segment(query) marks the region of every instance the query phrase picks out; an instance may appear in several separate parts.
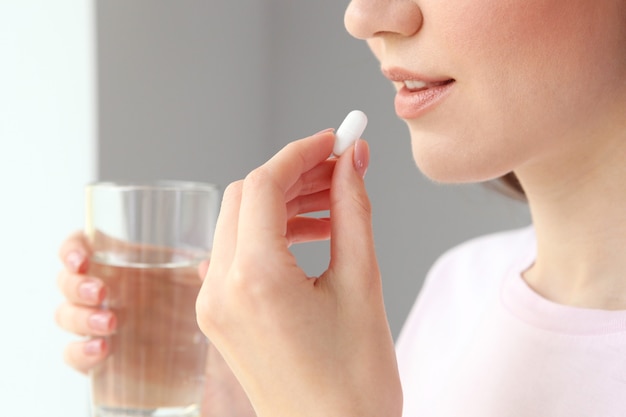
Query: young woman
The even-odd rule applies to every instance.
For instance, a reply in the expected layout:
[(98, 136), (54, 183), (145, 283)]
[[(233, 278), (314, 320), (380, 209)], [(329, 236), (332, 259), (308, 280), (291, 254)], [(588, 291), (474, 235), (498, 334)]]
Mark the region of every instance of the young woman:
[[(395, 111), (409, 126), (415, 163), (430, 179), (452, 183), (485, 181), (500, 177), (524, 192), (531, 210), (534, 227), (476, 239), (448, 252), (434, 265), (395, 349), (387, 325), (372, 234), (369, 203), (362, 179), (370, 157), (367, 144), (362, 140), (337, 160), (327, 160), (335, 137), (329, 130), (292, 143), (225, 192), (211, 262), (197, 304), (198, 321), (233, 371), (259, 416), (482, 416), (626, 416), (626, 194), (622, 188), (626, 170), (626, 0), (447, 0), (352, 0), (345, 14), (346, 27), (353, 36), (366, 40), (381, 64), (382, 72), (397, 88)], [(58, 314), (60, 326), (80, 334), (103, 335), (111, 331), (114, 317), (101, 319), (102, 331), (94, 332), (87, 324), (103, 294), (98, 279), (82, 275), (89, 249), (78, 236), (66, 241), (61, 253), (67, 267), (59, 279), (68, 300)], [(331, 239), (331, 262), (321, 277), (307, 278), (287, 249), (291, 243), (319, 239)], [(98, 338), (68, 347), (68, 362), (79, 369), (88, 370), (107, 354)], [(312, 219), (300, 215), (329, 208), (330, 220)]]

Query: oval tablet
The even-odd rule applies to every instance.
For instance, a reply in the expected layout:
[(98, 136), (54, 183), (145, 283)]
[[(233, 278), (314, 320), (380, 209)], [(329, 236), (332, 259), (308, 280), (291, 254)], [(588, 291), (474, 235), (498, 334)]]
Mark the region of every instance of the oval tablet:
[(334, 155), (339, 156), (357, 140), (361, 137), (367, 125), (367, 116), (362, 111), (354, 110), (349, 113), (336, 131), (335, 137), (336, 135), (333, 151)]

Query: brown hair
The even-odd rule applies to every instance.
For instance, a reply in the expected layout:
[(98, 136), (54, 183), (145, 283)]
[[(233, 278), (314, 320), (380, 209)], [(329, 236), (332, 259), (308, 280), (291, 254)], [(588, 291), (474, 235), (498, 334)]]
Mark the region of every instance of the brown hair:
[(517, 177), (513, 172), (510, 172), (499, 178), (494, 182), (491, 183), (493, 187), (500, 192), (514, 199), (522, 201), (526, 201), (526, 196), (522, 186)]

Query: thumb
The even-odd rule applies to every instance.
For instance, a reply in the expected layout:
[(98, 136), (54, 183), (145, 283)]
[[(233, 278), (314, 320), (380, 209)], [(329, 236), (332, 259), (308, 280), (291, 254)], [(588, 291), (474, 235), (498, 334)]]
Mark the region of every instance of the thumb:
[(366, 141), (358, 140), (352, 150), (344, 153), (337, 163), (334, 171), (330, 193), (331, 229), (331, 258), (330, 269), (334, 275), (349, 277), (353, 276), (378, 278), (378, 267), (374, 247), (371, 206), (363, 178), (369, 164), (369, 147)]

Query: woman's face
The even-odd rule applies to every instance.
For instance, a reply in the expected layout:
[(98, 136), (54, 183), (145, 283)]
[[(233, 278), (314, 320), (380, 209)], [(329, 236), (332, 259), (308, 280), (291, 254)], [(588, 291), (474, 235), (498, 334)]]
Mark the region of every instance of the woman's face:
[(346, 12), (345, 21), (348, 31), (357, 38), (366, 39), (381, 64), (383, 72), (396, 86), (396, 112), (409, 126), (415, 160), (424, 173), (435, 180), (447, 182), (483, 181), (525, 167), (559, 163), (566, 148), (569, 160), (578, 152), (582, 155), (625, 126), (626, 110), (626, 0), (352, 0)]

